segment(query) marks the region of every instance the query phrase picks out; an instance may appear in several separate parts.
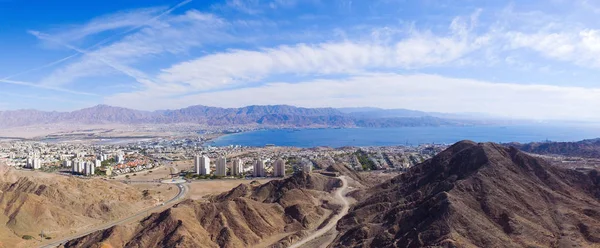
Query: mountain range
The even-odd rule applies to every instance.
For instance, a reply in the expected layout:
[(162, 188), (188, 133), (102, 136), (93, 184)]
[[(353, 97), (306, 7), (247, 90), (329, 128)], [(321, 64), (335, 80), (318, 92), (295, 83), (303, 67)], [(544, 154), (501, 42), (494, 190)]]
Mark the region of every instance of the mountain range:
[(425, 112), (408, 110), (356, 109), (312, 108), (303, 108), (285, 105), (257, 106), (250, 106), (238, 108), (227, 108), (211, 107), (198, 105), (180, 109), (171, 110), (143, 111), (105, 105), (99, 105), (94, 107), (68, 112), (49, 112), (33, 110), (0, 111), (0, 128), (18, 127), (35, 125), (54, 124), (157, 124), (190, 123), (211, 126), (246, 126), (251, 125), (269, 127), (386, 127), (419, 126), (461, 125), (470, 124), (475, 122), (459, 118), (441, 118)]

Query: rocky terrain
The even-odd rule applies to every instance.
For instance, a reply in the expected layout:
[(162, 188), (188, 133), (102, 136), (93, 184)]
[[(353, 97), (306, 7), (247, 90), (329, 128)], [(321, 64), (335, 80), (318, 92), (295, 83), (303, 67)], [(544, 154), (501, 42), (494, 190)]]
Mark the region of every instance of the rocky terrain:
[(202, 106), (198, 105), (176, 110), (143, 111), (103, 105), (93, 107), (70, 112), (48, 112), (32, 110), (0, 111), (0, 127), (5, 128), (50, 124), (68, 124), (72, 125), (79, 124), (93, 125), (102, 124), (169, 124), (180, 123), (197, 124), (209, 126), (250, 126), (279, 127), (385, 127), (418, 126), (460, 125), (468, 122), (427, 116), (401, 115), (370, 116), (357, 113), (350, 113), (331, 108), (302, 108), (284, 105), (264, 106), (250, 106), (239, 108), (223, 108)]
[(431, 246), (454, 247), (600, 247), (600, 177), (597, 171), (585, 173), (551, 166), (544, 160), (532, 157), (516, 149), (489, 143), (479, 144), (463, 140), (433, 158), (386, 182), (357, 194), (359, 201), (338, 224), (337, 228), (341, 233), (330, 247), (416, 247)]
[[(113, 183), (102, 180), (86, 180), (44, 173), (25, 171), (16, 171), (0, 165), (0, 247), (28, 247), (32, 245), (28, 243), (42, 238), (38, 235), (42, 232), (53, 239), (69, 233), (79, 231), (87, 227), (127, 216), (138, 211), (145, 206), (155, 204), (150, 199), (144, 199), (140, 191), (120, 183)], [(34, 240), (27, 241), (23, 236), (31, 236)]]
[(341, 184), (341, 180), (316, 174), (298, 173), (284, 180), (277, 180), (262, 184), (255, 182), (248, 184), (242, 184), (228, 192), (210, 197), (204, 201), (187, 200), (163, 212), (154, 214), (136, 224), (125, 226), (118, 226), (91, 234), (85, 237), (68, 242), (64, 247), (229, 247), (267, 246), (284, 247), (306, 235), (307, 231), (320, 226), (340, 207), (330, 202), (330, 193)]
[(509, 146), (513, 146), (523, 151), (531, 153), (546, 155), (559, 155), (571, 157), (594, 158), (600, 158), (600, 139), (591, 139), (575, 142), (542, 142), (544, 143), (536, 142), (523, 144), (515, 143), (508, 144)]

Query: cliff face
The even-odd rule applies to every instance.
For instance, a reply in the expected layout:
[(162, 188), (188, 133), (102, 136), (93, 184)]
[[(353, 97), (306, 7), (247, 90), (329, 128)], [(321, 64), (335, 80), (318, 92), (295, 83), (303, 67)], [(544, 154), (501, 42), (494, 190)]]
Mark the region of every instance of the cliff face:
[(341, 233), (336, 239), (332, 247), (420, 247), (424, 246), (465, 247), (587, 247), (600, 245), (600, 181), (597, 171), (587, 174), (553, 167), (543, 160), (529, 156), (518, 150), (488, 143), (482, 144), (465, 141), (458, 143), (431, 159), (411, 169), (406, 173), (369, 190), (366, 197), (352, 208), (350, 212), (337, 224)]
[[(342, 183), (338, 179), (325, 177), (317, 174), (306, 174), (300, 173), (286, 179), (273, 181), (260, 185), (253, 184), (247, 185), (243, 184), (225, 193), (213, 197), (206, 202), (187, 200), (168, 210), (150, 216), (132, 227), (117, 227), (120, 231), (112, 229), (101, 231), (67, 243), (65, 247), (99, 247), (103, 245), (110, 245), (114, 247), (249, 247), (270, 240), (271, 244), (279, 245), (283, 247), (299, 237), (305, 235), (304, 231), (314, 228), (322, 223), (324, 219), (336, 207), (326, 203), (327, 195)], [(131, 233), (124, 237), (124, 233)], [(279, 237), (273, 241), (273, 237)]]

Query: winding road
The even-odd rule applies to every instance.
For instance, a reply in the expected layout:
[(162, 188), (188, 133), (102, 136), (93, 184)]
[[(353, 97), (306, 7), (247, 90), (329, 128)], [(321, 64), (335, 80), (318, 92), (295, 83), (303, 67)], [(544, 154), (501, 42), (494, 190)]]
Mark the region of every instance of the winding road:
[(315, 239), (323, 235), (336, 226), (339, 220), (348, 213), (350, 204), (344, 196), (343, 193), (348, 187), (348, 183), (344, 176), (340, 176), (339, 178), (343, 183), (342, 187), (336, 190), (335, 194), (336, 198), (340, 200), (343, 204), (342, 210), (333, 218), (330, 221), (326, 226), (314, 232), (310, 235), (299, 241), (295, 243), (288, 248), (298, 248)]
[(187, 189), (185, 185), (181, 184), (175, 184), (178, 186), (179, 192), (175, 197), (163, 203), (149, 209), (146, 209), (134, 215), (115, 221), (107, 223), (103, 225), (92, 230), (89, 230), (83, 233), (79, 233), (69, 237), (54, 241), (52, 243), (39, 246), (45, 248), (54, 248), (66, 243), (68, 241), (83, 237), (97, 231), (104, 230), (112, 227), (118, 225), (124, 224), (138, 218), (146, 216), (148, 213), (156, 211), (162, 208), (166, 208), (165, 206), (171, 205), (183, 199), (187, 193)]

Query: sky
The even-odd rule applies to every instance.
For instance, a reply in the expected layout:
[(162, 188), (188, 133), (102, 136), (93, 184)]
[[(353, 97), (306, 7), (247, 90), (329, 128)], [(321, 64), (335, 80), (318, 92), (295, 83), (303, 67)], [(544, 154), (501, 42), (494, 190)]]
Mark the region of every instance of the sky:
[(284, 104), (305, 107), (359, 107), (400, 108), (439, 112), (482, 113), (504, 117), (540, 120), (600, 120), (600, 23), (596, 21), (600, 10), (600, 2), (585, 0), (490, 1), (486, 0), (269, 0), (180, 1), (160, 0), (83, 1), (0, 0), (0, 110), (35, 109), (50, 111), (69, 111), (101, 104), (144, 110), (174, 109), (195, 105), (226, 107)]

